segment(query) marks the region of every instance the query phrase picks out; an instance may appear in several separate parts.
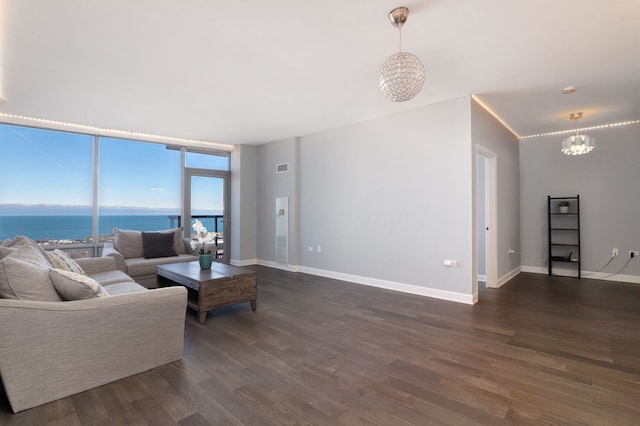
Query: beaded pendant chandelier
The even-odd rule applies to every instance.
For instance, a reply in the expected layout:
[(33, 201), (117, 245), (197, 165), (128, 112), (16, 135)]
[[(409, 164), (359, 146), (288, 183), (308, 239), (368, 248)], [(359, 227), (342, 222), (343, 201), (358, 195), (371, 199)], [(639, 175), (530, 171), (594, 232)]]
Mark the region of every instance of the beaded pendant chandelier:
[(570, 115), (570, 119), (575, 120), (576, 134), (568, 137), (563, 140), (562, 147), (562, 152), (567, 155), (580, 155), (589, 153), (595, 148), (594, 139), (584, 134), (580, 135), (578, 131), (578, 125), (577, 120), (583, 117), (583, 112), (575, 112)]
[(425, 72), (423, 64), (417, 56), (411, 53), (403, 52), (401, 47), (402, 37), (401, 29), (406, 21), (409, 11), (407, 7), (400, 7), (393, 10), (389, 13), (389, 18), (393, 26), (399, 29), (399, 52), (392, 55), (388, 58), (380, 68), (379, 77), (379, 87), (382, 94), (393, 102), (403, 102), (411, 99), (417, 95), (422, 89), (425, 79)]

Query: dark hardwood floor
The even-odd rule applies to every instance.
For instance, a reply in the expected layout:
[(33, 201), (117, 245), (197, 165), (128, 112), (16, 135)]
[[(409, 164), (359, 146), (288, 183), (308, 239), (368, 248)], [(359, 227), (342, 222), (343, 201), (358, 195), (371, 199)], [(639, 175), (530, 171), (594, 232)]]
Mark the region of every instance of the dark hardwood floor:
[(0, 387), (0, 425), (234, 425), (291, 424), (400, 425), (543, 424), (640, 425), (640, 285), (522, 274), (497, 290), (481, 289), (479, 305), (471, 306), (410, 295), (312, 276), (258, 267), (258, 309), (254, 314), (248, 302), (209, 313), (206, 324), (200, 326), (193, 311), (187, 313), (184, 360), (14, 415)]

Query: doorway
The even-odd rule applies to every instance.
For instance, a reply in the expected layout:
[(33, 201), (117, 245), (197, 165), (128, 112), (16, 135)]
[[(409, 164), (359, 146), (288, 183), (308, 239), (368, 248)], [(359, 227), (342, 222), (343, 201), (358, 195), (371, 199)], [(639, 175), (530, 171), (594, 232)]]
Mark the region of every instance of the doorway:
[(229, 243), (230, 239), (229, 215), (226, 206), (229, 199), (229, 185), (228, 172), (198, 169), (185, 168), (185, 178), (183, 211), (185, 234), (192, 237), (194, 231), (192, 227), (195, 220), (199, 220), (205, 227), (212, 237), (211, 251), (216, 261), (229, 263), (230, 257)]
[(497, 245), (497, 157), (495, 153), (477, 144), (476, 155), (476, 209), (477, 245), (476, 249), (477, 257), (477, 275), (474, 287), (474, 292), (476, 295), (479, 282), (483, 282), (487, 288), (498, 288)]

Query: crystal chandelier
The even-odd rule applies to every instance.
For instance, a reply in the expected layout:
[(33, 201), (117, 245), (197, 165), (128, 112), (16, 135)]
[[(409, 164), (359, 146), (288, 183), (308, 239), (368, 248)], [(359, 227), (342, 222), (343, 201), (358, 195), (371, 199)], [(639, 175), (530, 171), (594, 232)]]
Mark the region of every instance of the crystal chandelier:
[(587, 135), (580, 135), (578, 131), (578, 125), (577, 120), (583, 117), (582, 112), (577, 112), (570, 114), (570, 119), (575, 120), (576, 134), (565, 138), (562, 143), (562, 152), (567, 155), (579, 155), (586, 154), (592, 151), (595, 146), (594, 144), (595, 140)]
[(403, 52), (401, 47), (402, 37), (401, 29), (408, 16), (409, 10), (405, 7), (400, 7), (393, 10), (389, 13), (389, 18), (393, 26), (399, 29), (399, 52), (392, 55), (388, 58), (380, 68), (379, 77), (379, 87), (382, 94), (393, 102), (401, 102), (409, 100), (416, 96), (421, 90), (425, 80), (425, 72), (423, 64), (417, 56), (411, 53)]

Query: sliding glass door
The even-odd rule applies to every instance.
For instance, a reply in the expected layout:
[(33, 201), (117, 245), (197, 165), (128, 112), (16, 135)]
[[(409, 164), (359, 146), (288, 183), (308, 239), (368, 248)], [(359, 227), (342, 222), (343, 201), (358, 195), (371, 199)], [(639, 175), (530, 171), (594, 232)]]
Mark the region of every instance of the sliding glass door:
[(196, 220), (200, 221), (206, 228), (212, 241), (207, 245), (211, 250), (216, 261), (228, 263), (230, 258), (229, 253), (229, 240), (228, 213), (226, 207), (229, 196), (228, 172), (222, 171), (186, 168), (185, 173), (184, 220), (183, 224), (187, 235), (191, 235), (195, 239), (195, 232), (193, 225)]

